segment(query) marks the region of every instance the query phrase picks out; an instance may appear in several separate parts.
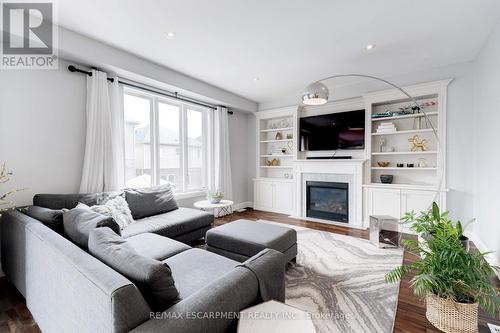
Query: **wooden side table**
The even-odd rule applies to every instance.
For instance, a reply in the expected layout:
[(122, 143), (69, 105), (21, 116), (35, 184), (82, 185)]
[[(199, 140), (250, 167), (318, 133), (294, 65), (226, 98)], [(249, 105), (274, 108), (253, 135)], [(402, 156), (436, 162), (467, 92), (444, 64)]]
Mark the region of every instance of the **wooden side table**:
[(201, 200), (203, 201), (198, 201), (194, 203), (194, 207), (201, 210), (208, 211), (213, 211), (213, 214), (215, 218), (223, 217), (223, 216), (227, 215), (232, 214), (233, 210), (232, 209), (234, 202), (230, 200), (222, 200), (218, 203), (214, 204), (207, 200)]

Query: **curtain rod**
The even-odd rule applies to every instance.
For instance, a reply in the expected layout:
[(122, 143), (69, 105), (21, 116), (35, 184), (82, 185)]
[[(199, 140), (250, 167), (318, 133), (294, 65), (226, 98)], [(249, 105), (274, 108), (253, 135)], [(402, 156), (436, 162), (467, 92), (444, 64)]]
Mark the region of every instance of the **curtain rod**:
[[(185, 96), (180, 95), (176, 92), (172, 92), (161, 89), (146, 86), (140, 83), (131, 82), (123, 81), (118, 78), (118, 83), (122, 84), (122, 85), (142, 90), (172, 98), (186, 102), (205, 107), (210, 108), (215, 110), (218, 106), (201, 101)], [(71, 72), (76, 72), (92, 76), (92, 72), (83, 70), (75, 67), (74, 65), (69, 65), (67, 69)], [(114, 82), (114, 78), (107, 78), (107, 81)], [(232, 115), (234, 111), (227, 110), (228, 114)]]

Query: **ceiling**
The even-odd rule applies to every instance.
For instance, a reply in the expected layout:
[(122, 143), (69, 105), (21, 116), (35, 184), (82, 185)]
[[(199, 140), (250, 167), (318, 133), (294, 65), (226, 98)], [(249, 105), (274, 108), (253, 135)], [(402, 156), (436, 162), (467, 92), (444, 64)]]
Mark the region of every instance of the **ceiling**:
[[(445, 65), (474, 60), (500, 16), (500, 0), (311, 0), (170, 0), (164, 1), (140, 0), (62, 0), (57, 2), (58, 23), (66, 28), (122, 49), (257, 102), (263, 103), (276, 100), (283, 96), (297, 93), (298, 98), (303, 87), (311, 82), (328, 75), (352, 72), (388, 76), (434, 68)], [(366, 51), (365, 46), (372, 43), (377, 45), (370, 53)], [(169, 31), (175, 32), (174, 39), (167, 36)]]

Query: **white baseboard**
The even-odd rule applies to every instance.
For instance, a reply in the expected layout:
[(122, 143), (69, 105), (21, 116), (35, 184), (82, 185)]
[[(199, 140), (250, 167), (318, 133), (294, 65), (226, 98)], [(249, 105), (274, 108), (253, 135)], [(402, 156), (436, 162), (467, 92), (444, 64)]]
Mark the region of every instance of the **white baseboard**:
[[(469, 238), (474, 244), (480, 252), (486, 252), (491, 250), (484, 243), (476, 233), (472, 232), (470, 233), (466, 233)], [(500, 266), (500, 262), (498, 260), (495, 255), (495, 253), (492, 253), (488, 255), (487, 254), (486, 259), (490, 265), (495, 266)], [(497, 276), (500, 280), (500, 271), (497, 271)]]
[(253, 202), (242, 202), (233, 205), (233, 211), (235, 211), (246, 208), (253, 208)]

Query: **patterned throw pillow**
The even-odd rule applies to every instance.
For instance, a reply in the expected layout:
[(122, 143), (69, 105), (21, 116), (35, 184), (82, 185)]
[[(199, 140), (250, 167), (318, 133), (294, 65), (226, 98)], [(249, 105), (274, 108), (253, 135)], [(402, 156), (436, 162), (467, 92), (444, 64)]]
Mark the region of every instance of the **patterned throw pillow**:
[[(127, 203), (125, 199), (121, 196), (117, 196), (111, 199), (100, 205), (95, 205), (88, 208), (93, 211), (113, 218), (122, 230), (132, 223), (134, 222), (131, 212)], [(79, 203), (79, 206), (85, 204)]]

